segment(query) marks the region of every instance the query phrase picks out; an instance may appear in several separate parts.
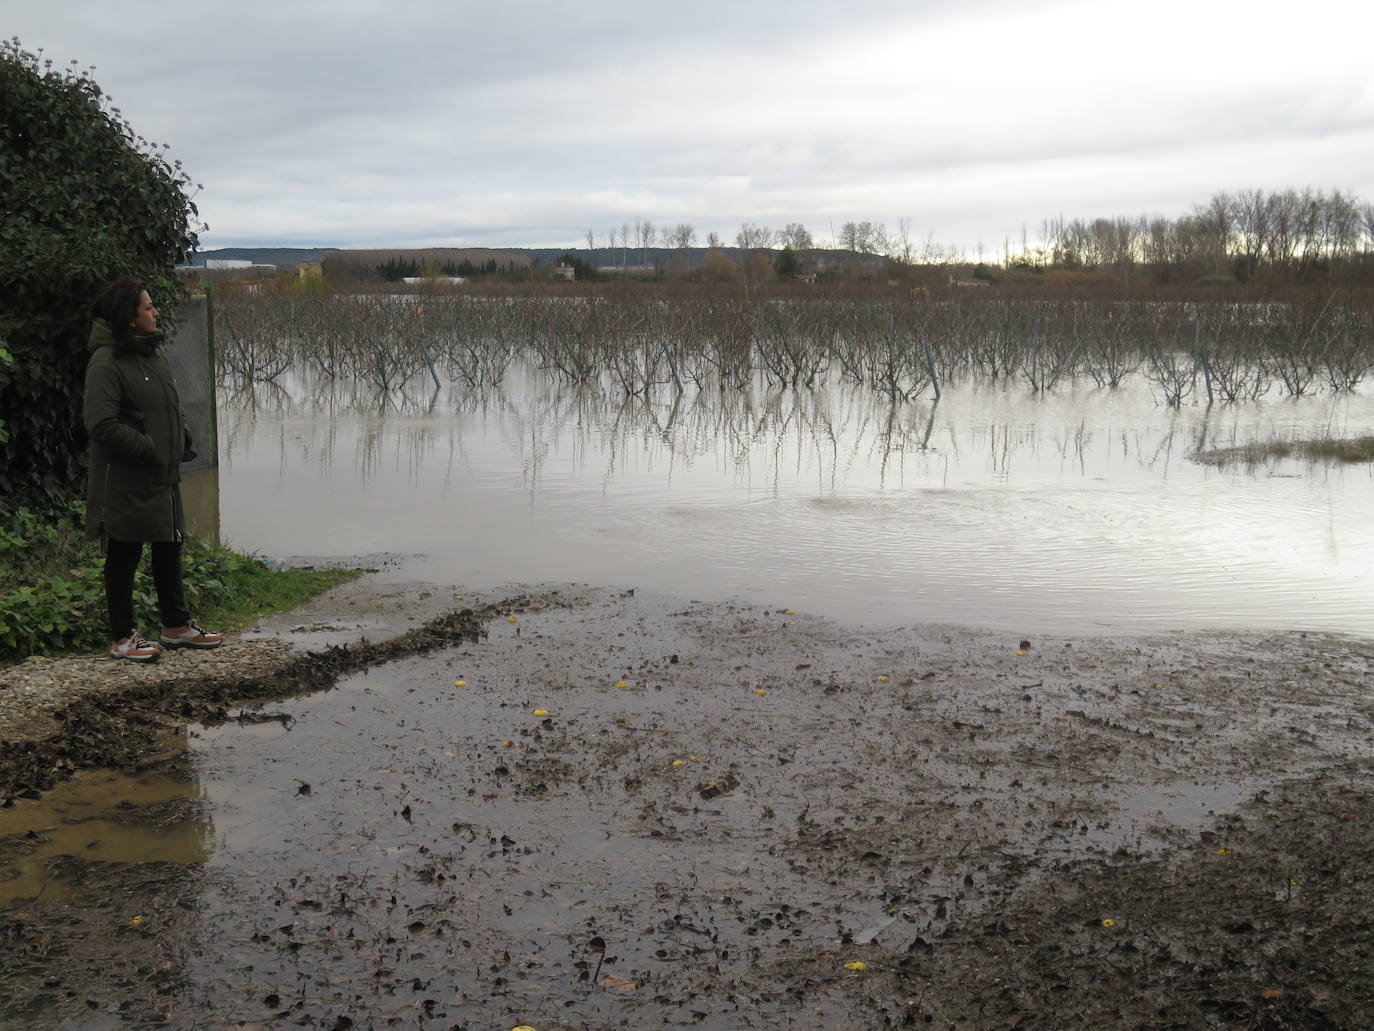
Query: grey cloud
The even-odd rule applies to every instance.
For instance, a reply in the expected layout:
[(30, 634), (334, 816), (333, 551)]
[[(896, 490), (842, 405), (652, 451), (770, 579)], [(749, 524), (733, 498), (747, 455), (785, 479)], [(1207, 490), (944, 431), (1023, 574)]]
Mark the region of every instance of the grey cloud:
[[(1120, 22), (1120, 38), (1021, 39), (1042, 12), (1061, 28), (1091, 20), (1100, 33), (1104, 7), (992, 0), (972, 8), (925, 0), (649, 2), (383, 3), (366, 0), (243, 2), (203, 8), (167, 2), (140, 5), (138, 19), (105, 3), (64, 0), (15, 13), (12, 30), (29, 46), (89, 62), (140, 133), (169, 143), (205, 191), (197, 200), (212, 229), (203, 243), (389, 244), (398, 242), (573, 244), (591, 229), (641, 216), (732, 233), (739, 222), (886, 220), (912, 216), (914, 233), (972, 247), (1054, 214), (1128, 214), (1205, 199), (1214, 189), (1318, 185), (1374, 194), (1374, 93), (1351, 26), (1332, 39), (1307, 22), (1266, 27), (1264, 11), (1235, 3), (1274, 52), (1327, 40), (1313, 81), (1292, 82), (1271, 54), (1231, 54), (1226, 40), (1180, 36), (1168, 57), (1131, 51), (1145, 12)], [(905, 49), (868, 56), (861, 48), (900, 38)], [(989, 52), (940, 53), (950, 40)]]

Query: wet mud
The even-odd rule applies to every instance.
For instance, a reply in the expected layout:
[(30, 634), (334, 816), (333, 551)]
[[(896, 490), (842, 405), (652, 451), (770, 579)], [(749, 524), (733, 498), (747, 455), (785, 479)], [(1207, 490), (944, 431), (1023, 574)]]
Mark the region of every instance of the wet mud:
[(1368, 642), (1293, 634), (1019, 640), (950, 626), (865, 631), (778, 609), (690, 602), (636, 593), (567, 588), (472, 612), (459, 631), (369, 655), (341, 646), (304, 695), (253, 684), (254, 705), (212, 700), (221, 710), (131, 747), (124, 774), (85, 775), (0, 811), (0, 1027), (576, 1029), (621, 1027), (1364, 1028), (1374, 1001), (1367, 886), (1374, 875), (1374, 700)]

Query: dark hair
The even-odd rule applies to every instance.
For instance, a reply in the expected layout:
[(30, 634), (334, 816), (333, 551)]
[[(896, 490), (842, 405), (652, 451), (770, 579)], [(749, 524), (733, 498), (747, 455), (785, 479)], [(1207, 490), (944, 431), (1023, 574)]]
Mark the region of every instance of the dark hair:
[(117, 346), (125, 346), (133, 336), (132, 323), (138, 313), (141, 294), (148, 289), (146, 283), (132, 276), (125, 276), (108, 283), (97, 295), (92, 302), (91, 309), (93, 316), (108, 323)]

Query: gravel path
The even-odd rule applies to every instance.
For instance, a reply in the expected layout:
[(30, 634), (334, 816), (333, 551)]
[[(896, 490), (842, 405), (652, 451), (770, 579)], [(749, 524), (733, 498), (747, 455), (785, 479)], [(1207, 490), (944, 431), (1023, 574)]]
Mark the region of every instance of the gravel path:
[(264, 618), (254, 629), (226, 636), (225, 645), (211, 651), (169, 650), (156, 662), (140, 664), (114, 659), (103, 652), (57, 657), (33, 657), (24, 662), (0, 668), (0, 763), (17, 751), (30, 749), (62, 736), (67, 713), (87, 702), (105, 708), (118, 698), (136, 699), (163, 696), (180, 688), (203, 697), (246, 681), (263, 681), (283, 672), (306, 651), (362, 642), (385, 642), (447, 611), (468, 604), (451, 588), (419, 583), (380, 583), (371, 576), (332, 589), (295, 610)]
[(105, 699), (131, 693), (139, 695), (193, 682), (201, 686), (218, 686), (271, 675), (284, 669), (292, 660), (293, 645), (287, 640), (268, 637), (250, 640), (231, 636), (221, 648), (205, 651), (178, 649), (166, 651), (158, 661), (140, 664), (116, 659), (103, 654), (46, 658), (38, 657), (0, 670), (0, 743), (43, 741), (61, 730), (61, 714), (75, 703), (94, 698)]

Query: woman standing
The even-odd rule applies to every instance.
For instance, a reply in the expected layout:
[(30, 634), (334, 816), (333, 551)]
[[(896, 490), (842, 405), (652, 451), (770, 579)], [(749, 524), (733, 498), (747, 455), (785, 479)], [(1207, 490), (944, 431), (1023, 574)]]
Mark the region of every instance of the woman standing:
[[(86, 527), (88, 534), (105, 542), (104, 580), (114, 658), (143, 662), (156, 660), (164, 647), (214, 648), (222, 643), (222, 636), (199, 628), (187, 610), (182, 579), (181, 548), (184, 527), (180, 488), (180, 467), (191, 443), (168, 364), (159, 349), (165, 338), (157, 329), (157, 313), (144, 283), (128, 276), (108, 284), (93, 302), (94, 317), (85, 385), (84, 421), (91, 445)], [(135, 625), (132, 587), (145, 542), (150, 543), (152, 572), (162, 621), (159, 646), (143, 638)]]

